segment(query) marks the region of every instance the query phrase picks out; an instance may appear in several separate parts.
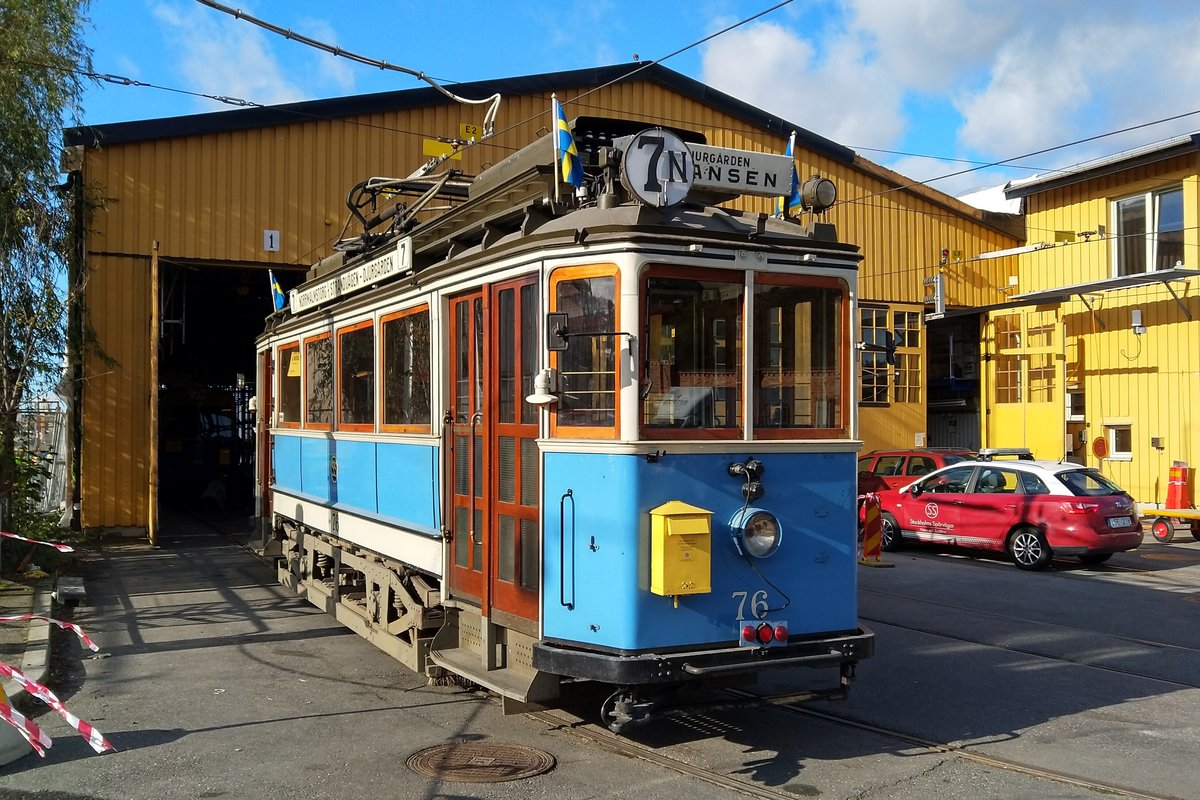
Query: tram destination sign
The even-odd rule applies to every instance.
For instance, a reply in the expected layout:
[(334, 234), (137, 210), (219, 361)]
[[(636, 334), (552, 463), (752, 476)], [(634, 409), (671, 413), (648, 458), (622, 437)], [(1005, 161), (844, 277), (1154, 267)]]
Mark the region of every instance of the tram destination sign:
[(394, 249), (347, 271), (308, 287), (295, 289), (290, 292), (289, 305), (294, 314), (365, 289), (381, 281), (407, 272), (412, 267), (412, 244), (410, 236), (400, 240)]
[(780, 196), (790, 193), (794, 161), (789, 156), (685, 143), (670, 131), (660, 128), (647, 130), (615, 142), (623, 151), (621, 180), (637, 198), (648, 205), (661, 206), (672, 205), (683, 200), (692, 188), (764, 196)]

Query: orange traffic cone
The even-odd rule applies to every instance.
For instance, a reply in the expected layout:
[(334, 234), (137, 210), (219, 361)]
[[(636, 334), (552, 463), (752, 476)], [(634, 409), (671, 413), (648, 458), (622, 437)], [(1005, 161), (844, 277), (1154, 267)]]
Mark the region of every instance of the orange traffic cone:
[(895, 564), (885, 563), (882, 559), (882, 535), (879, 498), (877, 494), (872, 493), (865, 495), (864, 504), (864, 514), (862, 555), (859, 561), (860, 565), (872, 567), (893, 567)]

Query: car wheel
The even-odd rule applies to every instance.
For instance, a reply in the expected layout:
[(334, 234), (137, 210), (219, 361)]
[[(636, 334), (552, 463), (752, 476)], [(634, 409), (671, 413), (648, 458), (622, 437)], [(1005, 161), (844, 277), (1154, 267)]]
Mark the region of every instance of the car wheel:
[(1167, 518), (1157, 518), (1153, 523), (1151, 527), (1151, 532), (1154, 539), (1161, 543), (1169, 543), (1173, 541), (1174, 537), (1174, 526), (1171, 520)]
[(881, 534), (881, 549), (888, 552), (894, 552), (903, 548), (903, 537), (896, 518), (891, 514), (887, 512), (883, 512), (880, 516)]
[(1087, 553), (1078, 556), (1079, 561), (1084, 564), (1095, 565), (1103, 563), (1107, 561), (1112, 557), (1113, 553)]
[(1191, 534), (1195, 540), (1200, 541), (1200, 520), (1194, 520), (1190, 527)]
[(1014, 532), (1009, 539), (1009, 553), (1015, 565), (1020, 569), (1035, 571), (1046, 569), (1051, 559), (1051, 551), (1043, 534), (1035, 528), (1029, 527), (1023, 527)]

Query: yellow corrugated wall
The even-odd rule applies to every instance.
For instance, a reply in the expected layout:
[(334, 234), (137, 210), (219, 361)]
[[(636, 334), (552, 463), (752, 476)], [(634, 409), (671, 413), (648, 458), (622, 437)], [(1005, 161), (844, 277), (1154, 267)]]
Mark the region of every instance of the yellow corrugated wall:
[[(101, 345), (119, 364), (111, 369), (93, 356), (84, 365), (89, 377), (84, 389), (83, 522), (85, 526), (145, 525), (147, 497), (148, 260), (153, 241), (159, 241), (161, 258), (236, 264), (307, 265), (328, 254), (346, 219), (345, 196), (352, 184), (372, 176), (404, 177), (423, 161), (423, 138), (458, 135), (460, 123), (481, 123), (480, 107), (444, 105), (335, 119), (297, 118), (295, 124), (105, 146), (87, 153), (85, 179), (104, 199), (89, 227), (87, 263), (93, 271), (86, 298)], [(849, 166), (803, 150), (796, 154), (802, 178), (816, 172), (837, 182), (842, 203), (828, 214), (842, 239), (860, 244), (865, 253), (860, 296), (887, 302), (919, 302), (926, 292), (921, 279), (935, 271), (942, 246), (961, 252), (965, 263), (948, 266), (950, 303), (964, 305), (995, 301), (995, 263), (971, 261), (980, 252), (1014, 246), (1018, 241), (983, 224), (981, 215), (937, 193), (896, 190), (905, 180), (862, 159)], [(650, 82), (633, 82), (612, 85), (575, 102), (588, 87), (564, 87), (557, 92), (569, 116), (610, 116), (637, 118), (702, 131), (712, 145), (783, 153), (786, 140)], [(551, 126), (548, 94), (506, 97), (497, 120), (497, 137), (467, 151), (457, 165), (470, 175), (502, 160)], [(880, 427), (903, 439), (924, 428), (924, 407), (879, 411)], [(262, 251), (263, 231), (279, 230), (282, 244), (277, 254)], [(747, 199), (747, 210), (772, 212), (769, 198)]]
[[(1100, 468), (1142, 503), (1153, 504), (1165, 502), (1169, 469), (1176, 459), (1200, 468), (1200, 425), (1194, 412), (1200, 402), (1200, 280), (1192, 279), (1186, 283), (1171, 283), (1178, 300), (1161, 284), (1088, 295), (1088, 305), (1076, 298), (1062, 304), (1059, 313), (1064, 325), (1065, 390), (1084, 392), (1085, 421), (1064, 426), (1084, 431), (1086, 463)], [(1021, 291), (1035, 291), (1107, 279), (1113, 276), (1111, 202), (1117, 199), (1181, 183), (1184, 189), (1185, 269), (1200, 269), (1200, 167), (1196, 154), (1129, 169), (1027, 197), (1029, 243), (1055, 242), (1057, 232), (1075, 233), (1075, 240), (1021, 256)], [(1097, 437), (1106, 437), (1109, 425), (1130, 425), (1132, 454), (1126, 459), (1094, 457), (1091, 444)], [(1132, 311), (1139, 308), (1146, 331), (1140, 337), (1132, 331)], [(1080, 231), (1099, 231), (1101, 225), (1108, 237), (1081, 237)], [(1161, 448), (1152, 446), (1152, 439), (1160, 439)]]

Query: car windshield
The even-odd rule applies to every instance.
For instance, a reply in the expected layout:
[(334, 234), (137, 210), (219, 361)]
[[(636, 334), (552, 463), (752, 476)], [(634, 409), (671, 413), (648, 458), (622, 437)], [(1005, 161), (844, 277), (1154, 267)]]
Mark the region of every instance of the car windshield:
[(1075, 496), (1101, 496), (1123, 494), (1123, 490), (1115, 483), (1094, 469), (1083, 469), (1059, 473), (1057, 477)]

